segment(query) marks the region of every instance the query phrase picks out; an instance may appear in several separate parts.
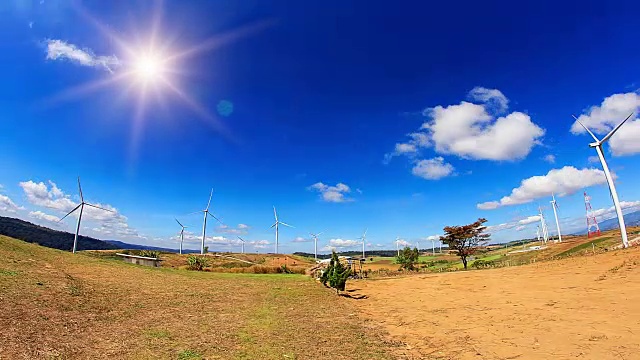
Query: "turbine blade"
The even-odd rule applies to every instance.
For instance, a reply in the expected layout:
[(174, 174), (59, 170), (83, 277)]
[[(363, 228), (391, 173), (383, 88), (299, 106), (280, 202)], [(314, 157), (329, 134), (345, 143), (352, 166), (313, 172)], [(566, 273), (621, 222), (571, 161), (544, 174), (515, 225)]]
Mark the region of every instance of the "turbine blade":
[(285, 226), (287, 226), (293, 228), (294, 228), (294, 227), (288, 224), (283, 222), (278, 222), (281, 224)]
[(218, 221), (221, 224), (223, 224), (221, 220), (219, 219), (214, 215), (210, 212), (207, 211), (207, 215), (208, 214)]
[(78, 175), (78, 181), (79, 193), (81, 200), (81, 202), (84, 202), (83, 193), (81, 187), (80, 181), (80, 177)]
[(211, 201), (213, 192), (213, 189), (211, 189), (210, 197), (207, 205), (206, 210), (208, 210), (210, 206)]
[(273, 224), (270, 228), (272, 228), (277, 225), (277, 222)]
[(366, 228), (363, 234), (363, 238), (366, 237), (366, 234), (368, 230), (368, 228)]
[(321, 232), (317, 234), (315, 235), (318, 236), (322, 234), (324, 232)]
[(184, 228), (183, 224), (181, 224), (176, 218), (175, 220), (180, 226)]
[(277, 214), (275, 206), (273, 206), (274, 214), (274, 216), (277, 223), (278, 220)]
[(575, 115), (572, 115), (575, 120), (591, 135), (596, 142), (600, 142), (596, 136), (581, 122), (578, 119)]
[(185, 216), (190, 215), (196, 214), (199, 213), (204, 212), (204, 210), (201, 210), (193, 212), (186, 214), (185, 215)]
[(115, 213), (115, 211), (107, 209), (100, 207), (97, 206), (92, 204), (86, 203), (85, 204), (85, 205), (93, 207), (99, 209), (103, 210), (108, 212)]
[(624, 120), (603, 138), (601, 142), (602, 143), (606, 142), (626, 121), (634, 115), (633, 111), (628, 117)]
[(58, 222), (60, 222), (64, 219), (69, 215), (78, 209), (82, 204), (77, 205), (73, 210), (72, 210), (65, 215), (65, 216), (58, 220)]
[(244, 244), (245, 240), (243, 239), (239, 236), (237, 236), (239, 240), (241, 240)]

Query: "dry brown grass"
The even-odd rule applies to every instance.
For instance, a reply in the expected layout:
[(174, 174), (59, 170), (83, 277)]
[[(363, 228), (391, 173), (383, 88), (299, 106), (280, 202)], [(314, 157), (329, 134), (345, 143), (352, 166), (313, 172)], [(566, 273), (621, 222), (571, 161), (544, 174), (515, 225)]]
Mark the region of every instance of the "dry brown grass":
[(0, 236), (0, 359), (201, 359), (388, 359), (387, 344), (365, 330), (363, 323), (355, 314), (354, 304), (304, 276), (279, 274), (273, 275), (231, 274), (189, 271), (167, 268), (147, 268), (113, 260), (49, 249)]

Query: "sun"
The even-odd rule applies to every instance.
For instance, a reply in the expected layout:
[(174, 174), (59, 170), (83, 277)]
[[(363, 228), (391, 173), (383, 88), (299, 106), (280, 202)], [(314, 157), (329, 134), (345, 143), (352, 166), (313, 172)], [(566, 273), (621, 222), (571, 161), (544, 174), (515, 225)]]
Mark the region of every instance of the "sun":
[(144, 54), (138, 58), (135, 62), (133, 71), (137, 77), (141, 80), (145, 82), (159, 80), (157, 79), (161, 78), (164, 72), (163, 60), (156, 54)]

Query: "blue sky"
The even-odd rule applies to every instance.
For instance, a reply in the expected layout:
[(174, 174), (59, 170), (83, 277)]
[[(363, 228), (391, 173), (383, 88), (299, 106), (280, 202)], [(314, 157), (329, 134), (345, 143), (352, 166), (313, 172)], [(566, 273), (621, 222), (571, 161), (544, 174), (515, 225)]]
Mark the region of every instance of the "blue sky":
[[(217, 250), (240, 249), (234, 237), (240, 233), (249, 243), (247, 251), (273, 251), (273, 204), (282, 220), (296, 227), (281, 229), (281, 251), (313, 251), (308, 232), (322, 232), (320, 248), (359, 249), (358, 238), (367, 227), (367, 249), (393, 249), (396, 236), (411, 244), (441, 233), (443, 226), (469, 223), (482, 216), (488, 219), (495, 242), (534, 236), (538, 204), (543, 206), (551, 233), (556, 233), (549, 204), (551, 191), (557, 193), (562, 225), (568, 232), (584, 229), (583, 189), (587, 189), (600, 220), (613, 216), (608, 190), (587, 134), (574, 124), (571, 114), (579, 116), (601, 136), (640, 106), (640, 50), (634, 47), (640, 32), (635, 16), (640, 4), (585, 1), (578, 7), (545, 1), (523, 6), (509, 2), (452, 2), (440, 3), (346, 1), (164, 1), (134, 1), (123, 3), (59, 0), (11, 0), (0, 3), (0, 214), (72, 231), (74, 218), (55, 224), (77, 201), (76, 176), (81, 176), (85, 198), (116, 211), (112, 213), (89, 212), (83, 223), (82, 234), (136, 243), (177, 247), (175, 216), (191, 228), (186, 247), (197, 249), (202, 223), (201, 215), (185, 215), (205, 207), (210, 189), (214, 187), (213, 210), (226, 225), (209, 222), (209, 248)], [(604, 148), (627, 212), (640, 208), (640, 190), (633, 179), (639, 177), (640, 123), (635, 114)]]

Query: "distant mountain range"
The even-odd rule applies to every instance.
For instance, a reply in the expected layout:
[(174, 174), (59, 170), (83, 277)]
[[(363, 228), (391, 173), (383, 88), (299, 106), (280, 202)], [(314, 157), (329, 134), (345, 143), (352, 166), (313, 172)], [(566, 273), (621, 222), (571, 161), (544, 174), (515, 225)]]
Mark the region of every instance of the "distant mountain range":
[[(37, 225), (29, 222), (14, 218), (4, 217), (0, 217), (0, 235), (4, 235), (10, 237), (28, 242), (38, 244), (43, 246), (62, 250), (71, 251), (73, 246), (74, 234), (67, 232), (55, 230)], [(127, 243), (115, 240), (101, 240), (81, 235), (78, 238), (77, 250), (109, 250), (122, 249), (139, 250), (144, 249), (171, 252), (178, 252), (178, 249), (172, 249), (132, 244)], [(194, 250), (186, 250), (182, 252), (188, 253), (195, 252)]]
[[(640, 226), (640, 211), (637, 211), (629, 213), (623, 215), (625, 222), (626, 227), (634, 226)], [(602, 221), (598, 223), (599, 227), (601, 231), (606, 231), (620, 228), (619, 227), (618, 220), (615, 216), (613, 218)], [(587, 232), (585, 228), (584, 230), (574, 233), (576, 235), (585, 235)]]

